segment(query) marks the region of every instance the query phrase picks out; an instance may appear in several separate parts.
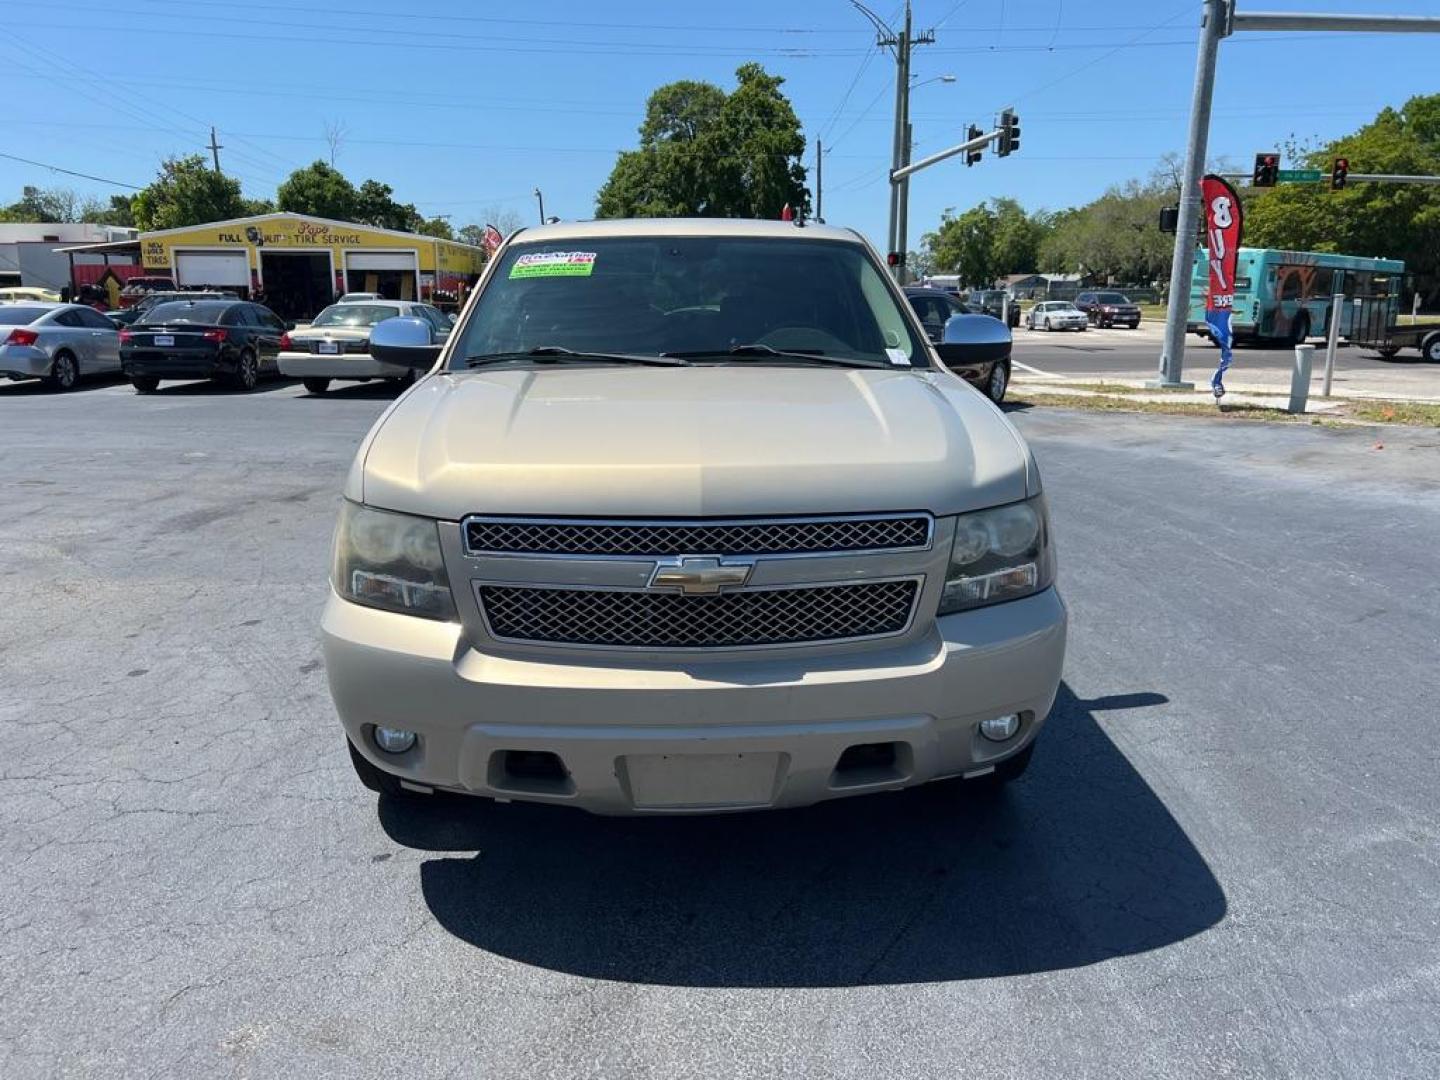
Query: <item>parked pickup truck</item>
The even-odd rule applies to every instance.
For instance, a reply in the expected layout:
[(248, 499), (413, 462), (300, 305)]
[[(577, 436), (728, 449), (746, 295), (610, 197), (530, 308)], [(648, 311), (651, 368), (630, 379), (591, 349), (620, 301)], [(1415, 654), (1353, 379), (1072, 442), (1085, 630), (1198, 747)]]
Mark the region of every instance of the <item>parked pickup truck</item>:
[(609, 814), (701, 813), (799, 805), (947, 779), (995, 787), (1023, 773), (1057, 691), (1067, 637), (1049, 516), (1034, 455), (1000, 409), (946, 367), (994, 350), (994, 320), (957, 314), (934, 345), (874, 252), (856, 232), (825, 226), (709, 219), (568, 223), (518, 231), (498, 250), (449, 339), (438, 344), (424, 319), (396, 317), (372, 327), (369, 348), (378, 360), (427, 373), (389, 407), (362, 442), (345, 483), (321, 632), (329, 684), (360, 781), (390, 798), (445, 791), (569, 805)]

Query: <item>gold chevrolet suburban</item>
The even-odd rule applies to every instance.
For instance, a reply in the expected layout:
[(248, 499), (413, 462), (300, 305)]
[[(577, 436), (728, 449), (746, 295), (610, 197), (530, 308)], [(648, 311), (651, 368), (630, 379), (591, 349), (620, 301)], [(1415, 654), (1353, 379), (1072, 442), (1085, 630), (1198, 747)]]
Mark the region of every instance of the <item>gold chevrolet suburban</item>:
[(1010, 330), (989, 316), (956, 314), (933, 345), (871, 248), (853, 231), (804, 223), (710, 220), (633, 220), (554, 225), (518, 232), (495, 254), (453, 333), (440, 345), (420, 319), (392, 318), (372, 329), (375, 358), (428, 373), (379, 418), (359, 449), (345, 485), (322, 635), (329, 683), (360, 781), (390, 796), (444, 791), (571, 805), (606, 814), (698, 813), (789, 806), (955, 778), (999, 784), (1023, 772), (1059, 686), (1067, 615), (1055, 586), (1055, 549), (1038, 470), (1026, 444), (1001, 411), (954, 372), (1009, 356)]

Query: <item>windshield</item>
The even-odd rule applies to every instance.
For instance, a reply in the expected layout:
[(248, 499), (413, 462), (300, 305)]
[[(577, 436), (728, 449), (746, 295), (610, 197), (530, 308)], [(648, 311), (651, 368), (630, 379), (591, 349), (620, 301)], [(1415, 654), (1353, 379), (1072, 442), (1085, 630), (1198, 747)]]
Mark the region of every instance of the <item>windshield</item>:
[(403, 314), (398, 307), (391, 305), (354, 303), (327, 307), (309, 324), (315, 327), (370, 327), (383, 320)]
[(144, 315), (144, 322), (148, 324), (159, 324), (163, 323), (216, 325), (231, 305), (225, 302), (216, 302), (173, 301), (158, 304)]
[[(468, 358), (520, 354), (554, 346), (579, 352), (641, 355), (682, 354), (696, 362), (729, 359), (738, 346), (766, 346), (777, 352), (808, 354), (882, 364), (927, 365), (927, 354), (874, 261), (860, 244), (800, 238), (636, 236), (511, 245), (497, 266), (465, 325), (452, 364), (463, 368)], [(747, 363), (804, 363), (804, 356), (775, 357), (753, 349), (744, 356)]]
[(38, 319), (53, 309), (47, 308), (31, 307), (7, 306), (0, 308), (0, 325), (26, 325)]
[(1127, 296), (1119, 293), (1110, 292), (1100, 294), (1098, 298), (1099, 302), (1105, 304), (1124, 304), (1130, 302)]

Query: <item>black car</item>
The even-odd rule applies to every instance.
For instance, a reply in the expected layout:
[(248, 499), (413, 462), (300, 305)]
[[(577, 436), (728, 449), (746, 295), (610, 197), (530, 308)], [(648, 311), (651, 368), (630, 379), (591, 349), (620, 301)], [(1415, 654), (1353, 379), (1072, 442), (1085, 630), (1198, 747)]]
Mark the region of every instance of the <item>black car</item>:
[(1102, 292), (1082, 292), (1076, 297), (1075, 306), (1087, 314), (1092, 324), (1104, 328), (1121, 324), (1133, 330), (1139, 326), (1142, 316), (1141, 309), (1122, 293), (1106, 291)]
[[(942, 343), (946, 323), (956, 315), (1000, 321), (993, 316), (972, 312), (966, 305), (947, 293), (937, 289), (922, 287), (907, 287), (904, 291), (909, 302), (919, 318), (928, 340), (937, 346)], [(1003, 400), (1010, 378), (1011, 369), (1010, 350), (1007, 345), (994, 354), (972, 363), (960, 364), (950, 361), (946, 366), (982, 391), (997, 404)], [(1009, 334), (997, 327), (996, 331), (1008, 339)]]
[(162, 378), (175, 379), (223, 378), (242, 391), (254, 389), (262, 373), (276, 373), (281, 336), (293, 327), (262, 305), (236, 300), (182, 300), (160, 304), (151, 309), (142, 320), (119, 334), (122, 370), (139, 393), (155, 390)]

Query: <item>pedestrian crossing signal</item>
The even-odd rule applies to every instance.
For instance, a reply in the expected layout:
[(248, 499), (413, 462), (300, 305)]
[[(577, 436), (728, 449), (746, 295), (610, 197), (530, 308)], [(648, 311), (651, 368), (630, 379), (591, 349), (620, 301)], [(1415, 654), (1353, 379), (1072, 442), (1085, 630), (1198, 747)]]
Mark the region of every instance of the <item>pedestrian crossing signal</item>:
[(1279, 153), (1257, 153), (1255, 157), (1254, 167), (1251, 183), (1252, 187), (1274, 187), (1278, 181), (1279, 165)]

